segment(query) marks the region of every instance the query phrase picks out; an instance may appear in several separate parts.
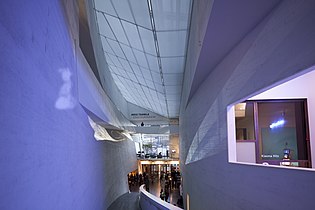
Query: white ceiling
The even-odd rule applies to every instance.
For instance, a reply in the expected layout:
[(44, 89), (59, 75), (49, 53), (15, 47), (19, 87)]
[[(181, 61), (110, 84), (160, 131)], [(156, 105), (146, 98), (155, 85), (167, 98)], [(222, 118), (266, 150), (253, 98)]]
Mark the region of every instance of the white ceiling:
[(120, 91), (127, 101), (166, 117), (178, 117), (182, 86), (184, 68), (184, 64), (186, 59), (186, 45), (188, 33), (188, 27), (190, 15), (191, 0), (139, 0), (135, 1), (127, 0), (94, 0), (94, 8), (101, 38), (104, 52), (108, 65), (114, 80)]

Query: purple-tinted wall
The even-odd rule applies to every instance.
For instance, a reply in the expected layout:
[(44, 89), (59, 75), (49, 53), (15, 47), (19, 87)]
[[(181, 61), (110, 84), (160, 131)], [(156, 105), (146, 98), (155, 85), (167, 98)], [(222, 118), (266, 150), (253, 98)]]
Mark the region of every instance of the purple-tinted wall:
[(115, 143), (94, 141), (93, 132), (88, 122), (86, 114), (78, 102), (77, 98), (77, 87), (76, 60), (67, 28), (62, 6), (58, 0), (34, 1), (16, 1), (0, 1), (0, 166), (0, 209), (106, 209), (113, 200), (128, 190), (126, 175), (135, 166), (135, 159), (131, 150), (133, 146), (130, 141)]

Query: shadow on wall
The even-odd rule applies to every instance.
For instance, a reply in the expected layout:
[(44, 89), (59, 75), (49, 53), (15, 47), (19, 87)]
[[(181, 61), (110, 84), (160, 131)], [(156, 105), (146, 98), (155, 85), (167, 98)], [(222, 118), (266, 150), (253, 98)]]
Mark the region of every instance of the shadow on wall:
[(73, 109), (75, 106), (75, 100), (71, 92), (72, 87), (72, 83), (71, 78), (72, 75), (69, 69), (70, 68), (62, 68), (58, 70), (61, 75), (61, 77), (63, 81), (63, 83), (59, 91), (59, 95), (55, 103), (55, 108), (61, 110)]

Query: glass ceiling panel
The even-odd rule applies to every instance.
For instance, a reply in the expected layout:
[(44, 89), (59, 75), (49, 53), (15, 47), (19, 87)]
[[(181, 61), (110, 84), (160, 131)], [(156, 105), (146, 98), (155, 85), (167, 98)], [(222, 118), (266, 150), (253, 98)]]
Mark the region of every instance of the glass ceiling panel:
[(159, 44), (160, 52), (161, 57), (181, 56), (185, 56), (185, 51), (186, 45), (183, 43), (186, 43), (186, 36), (187, 32), (185, 31), (173, 31), (171, 32), (158, 32), (157, 35)]
[(179, 94), (181, 91), (181, 86), (177, 86), (173, 85), (171, 86), (165, 86), (167, 96), (169, 94)]
[(146, 80), (147, 86), (152, 89), (155, 89), (154, 83), (152, 81), (148, 80)]
[(137, 78), (139, 82), (142, 86), (147, 86), (146, 81), (142, 76), (136, 75)]
[(137, 83), (133, 83), (133, 87), (137, 90), (140, 92), (138, 93), (142, 92), (141, 86)]
[(128, 37), (131, 47), (135, 48), (139, 50), (143, 51), (142, 46), (141, 44), (139, 34), (136, 25), (129, 23), (125, 21), (122, 21), (123, 26)]
[(110, 71), (116, 74), (119, 74), (118, 70), (115, 66), (111, 65), (109, 65), (109, 67)]
[(103, 14), (99, 12), (97, 12), (97, 17), (99, 29), (99, 33), (104, 36), (108, 37), (112, 39), (115, 39), (115, 37), (112, 32), (111, 29), (108, 24)]
[(137, 62), (135, 58), (131, 48), (129, 46), (121, 44), (121, 46), (125, 55), (126, 56), (128, 61), (135, 63), (137, 63)]
[(167, 100), (171, 100), (176, 101), (177, 100), (178, 102), (179, 98), (179, 95), (177, 94), (172, 94), (170, 95), (166, 95), (167, 99)]
[(142, 51), (134, 50), (134, 53), (139, 65), (147, 69), (149, 69), (145, 55)]
[(117, 56), (109, 54), (108, 52), (107, 54), (107, 58), (111, 58), (109, 59), (113, 62), (113, 66), (114, 65), (117, 67), (123, 68), (117, 57)]
[(116, 41), (110, 40), (112, 39), (107, 39), (109, 44), (115, 53), (118, 57), (125, 58), (124, 54), (120, 47), (119, 43)]
[(155, 85), (157, 92), (165, 94), (164, 93), (164, 88), (161, 84), (155, 83)]
[(123, 70), (119, 68), (117, 68), (112, 70), (115, 70), (115, 73), (122, 77), (126, 77), (126, 72)]
[(118, 14), (119, 17), (123, 19), (127, 20), (134, 23), (134, 19), (131, 12), (130, 7), (128, 0), (113, 0), (112, 2), (115, 9)]
[(128, 45), (129, 44), (125, 35), (124, 31), (120, 22), (119, 19), (108, 15), (105, 15), (106, 18), (109, 23), (109, 26), (110, 24), (112, 30), (114, 33), (114, 34), (119, 42), (123, 43)]
[[(184, 68), (188, 20), (191, 0), (150, 0), (152, 5), (160, 56), (159, 59), (157, 56), (147, 0), (139, 0), (135, 1), (127, 0), (94, 0), (99, 29), (99, 33), (102, 34), (101, 38), (103, 48), (110, 71), (117, 86), (125, 98), (130, 102), (167, 117), (169, 112), (169, 116), (178, 116), (182, 81)], [(163, 86), (161, 79), (159, 61), (161, 58), (161, 66), (163, 74)], [(105, 17), (102, 13), (97, 11), (104, 11)], [(167, 97), (167, 105), (165, 100)]]
[(138, 65), (134, 64), (135, 63), (130, 63), (131, 67), (132, 67), (133, 71), (136, 75), (142, 76), (142, 73)]
[(146, 80), (151, 80), (152, 82), (151, 72), (147, 69), (145, 69), (141, 67), (141, 69), (143, 76)]
[(130, 79), (134, 82), (136, 82), (137, 84), (138, 81), (136, 77), (133, 73), (127, 72), (127, 75), (125, 75), (129, 77), (129, 79)]
[(184, 57), (170, 57), (168, 58), (161, 58), (162, 68), (163, 73), (183, 73), (184, 71), (184, 61), (185, 61)]
[(111, 49), (105, 37), (101, 37), (101, 40), (104, 52), (108, 52), (112, 54), (114, 54), (113, 50)]
[(139, 29), (140, 37), (141, 37), (144, 48), (144, 51), (147, 53), (149, 53), (156, 56), (156, 50), (154, 40), (153, 32), (150, 30), (149, 30), (139, 27)]
[(164, 80), (164, 84), (167, 85), (181, 85), (182, 83), (182, 78), (183, 74), (163, 74), (165, 75)]
[(172, 30), (187, 29), (190, 4), (190, 0), (158, 0), (160, 1), (153, 0), (152, 3), (153, 12), (154, 16), (156, 29), (157, 31), (162, 30)]
[(147, 28), (150, 28), (151, 30), (151, 25), (149, 13), (147, 0), (137, 0), (131, 2), (131, 7), (137, 24)]
[(158, 61), (157, 57), (147, 54), (146, 54), (150, 69), (151, 70), (156, 72), (160, 72), (159, 69)]
[(112, 60), (108, 53), (105, 53), (106, 61), (109, 65), (115, 65), (115, 64)]
[(98, 10), (100, 10), (115, 16), (117, 16), (115, 11), (110, 1), (111, 0), (95, 0), (95, 8)]
[(127, 60), (120, 58), (118, 58), (123, 67), (124, 70), (127, 71), (132, 71)]
[(151, 72), (152, 77), (154, 82), (158, 84), (161, 84), (162, 86), (161, 76), (159, 72)]

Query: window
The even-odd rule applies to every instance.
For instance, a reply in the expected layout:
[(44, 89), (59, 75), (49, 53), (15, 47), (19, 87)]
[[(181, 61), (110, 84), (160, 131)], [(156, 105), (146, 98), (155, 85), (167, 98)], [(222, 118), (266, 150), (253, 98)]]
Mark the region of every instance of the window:
[(308, 125), (306, 109), (306, 99), (295, 99), (293, 100), (273, 100), (247, 101), (235, 105), (235, 129), (237, 161), (244, 162), (265, 164), (304, 167), (311, 167), (310, 148), (308, 129)]
[(315, 97), (314, 93), (315, 83), (315, 72), (314, 68), (306, 69), (304, 74), (299, 74), (296, 78), (291, 78), (279, 85), (273, 87), (252, 97), (228, 106), (227, 113), (228, 147), (228, 152), (229, 162), (233, 163), (287, 166), (303, 168), (315, 168), (315, 154), (315, 136), (312, 129), (315, 125)]

